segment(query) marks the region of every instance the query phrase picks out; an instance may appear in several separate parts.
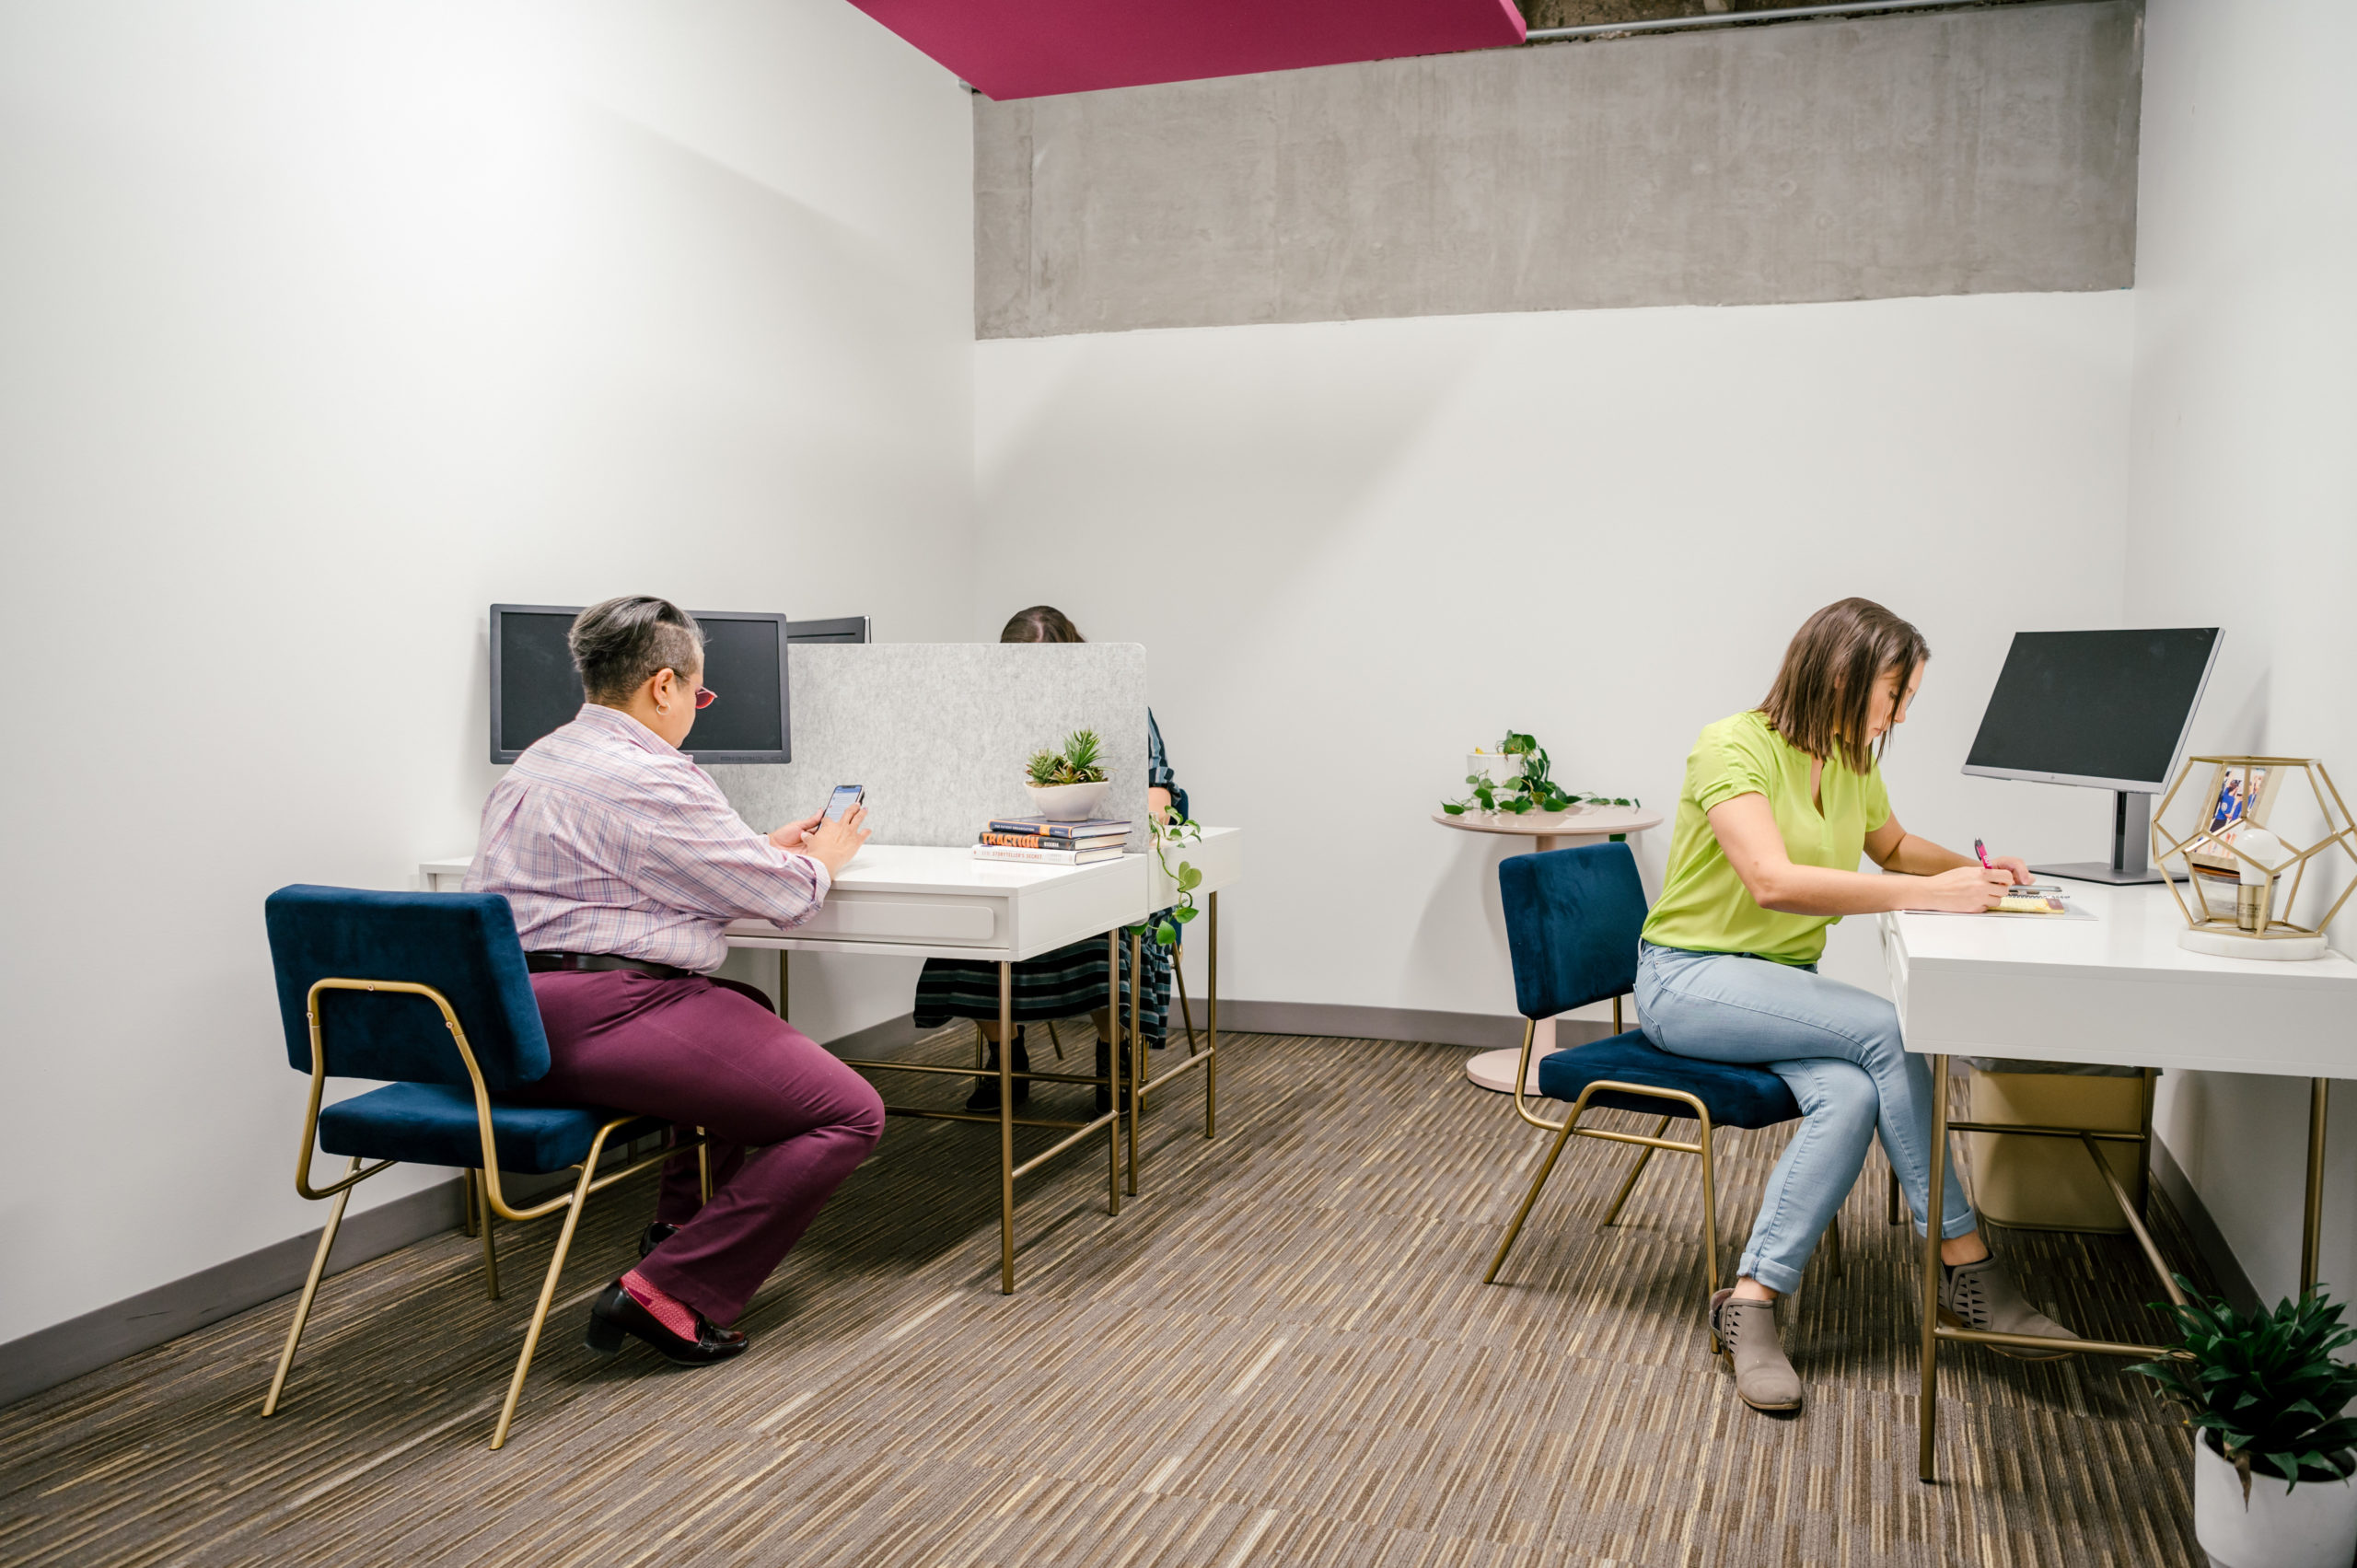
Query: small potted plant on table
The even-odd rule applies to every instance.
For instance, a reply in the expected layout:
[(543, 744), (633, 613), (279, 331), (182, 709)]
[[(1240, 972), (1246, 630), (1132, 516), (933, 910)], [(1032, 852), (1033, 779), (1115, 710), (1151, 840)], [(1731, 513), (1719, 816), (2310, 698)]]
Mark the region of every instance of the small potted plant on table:
[(1101, 739), (1093, 729), (1083, 729), (1068, 735), (1061, 749), (1042, 749), (1033, 754), (1026, 765), (1026, 786), (1037, 812), (1051, 821), (1078, 821), (1089, 819), (1109, 786), (1109, 775), (1100, 760)]
[(2328, 1302), (2322, 1291), (2282, 1302), (2271, 1312), (2239, 1313), (2222, 1301), (2205, 1300), (2180, 1276), (2189, 1304), (2165, 1307), (2177, 1319), (2184, 1337), (2172, 1356), (2132, 1368), (2154, 1379), (2194, 1429), (2194, 1493), (2197, 1538), (2215, 1568), (2349, 1568), (2357, 1547), (2357, 1422), (2340, 1413), (2357, 1393), (2357, 1367), (2335, 1358), (2334, 1353), (2357, 1342), (2357, 1330), (2341, 1323), (2343, 1304)]

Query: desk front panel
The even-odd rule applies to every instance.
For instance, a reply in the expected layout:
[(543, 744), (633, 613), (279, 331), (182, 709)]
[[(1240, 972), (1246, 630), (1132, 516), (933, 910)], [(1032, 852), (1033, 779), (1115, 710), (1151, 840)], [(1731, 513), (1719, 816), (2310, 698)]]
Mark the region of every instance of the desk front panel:
[(1919, 1053), (2042, 1059), (2061, 1062), (2315, 1077), (2357, 1077), (2357, 994), (2349, 987), (2150, 970), (2029, 969), (1910, 956), (1903, 941), (1886, 934), (1886, 960), (1907, 1049)]

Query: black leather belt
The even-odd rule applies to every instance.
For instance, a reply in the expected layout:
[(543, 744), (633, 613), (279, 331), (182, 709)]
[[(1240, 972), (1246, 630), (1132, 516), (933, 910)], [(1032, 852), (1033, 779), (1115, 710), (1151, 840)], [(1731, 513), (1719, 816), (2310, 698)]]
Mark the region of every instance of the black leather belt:
[(555, 952), (534, 952), (527, 954), (528, 970), (532, 972), (629, 970), (664, 979), (692, 978), (694, 971), (657, 962), (611, 955)]

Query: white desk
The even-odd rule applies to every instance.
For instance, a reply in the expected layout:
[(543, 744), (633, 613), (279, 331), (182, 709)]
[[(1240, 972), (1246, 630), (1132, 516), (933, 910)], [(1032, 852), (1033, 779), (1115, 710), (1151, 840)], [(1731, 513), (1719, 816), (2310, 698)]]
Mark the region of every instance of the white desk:
[[(1901, 913), (1879, 916), (1887, 969), (1907, 1049), (1929, 1056), (1933, 1087), (1933, 1147), (1945, 1149), (1949, 1131), (2015, 1132), (2000, 1124), (1952, 1121), (1948, 1114), (1948, 1057), (1962, 1054), (2305, 1077), (2313, 1084), (2301, 1289), (2313, 1288), (2320, 1209), (2325, 1104), (2329, 1079), (2357, 1077), (2357, 963), (2337, 955), (2309, 962), (2287, 963), (2211, 957), (2176, 946), (2185, 923), (2167, 889), (2069, 882), (2067, 899), (2096, 919)], [(1996, 1344), (2004, 1339), (1941, 1325), (1937, 1316), (1937, 1250), (1943, 1185), (1934, 1179), (1924, 1252), (1919, 1466), (1922, 1480), (1933, 1480), (1933, 1436), (1936, 1423), (1935, 1354), (1940, 1340)], [(2127, 1193), (2112, 1182), (2125, 1218), (2173, 1297), (2177, 1293)], [(2150, 1358), (2156, 1347), (2083, 1341), (2082, 1351)], [(2095, 1135), (2048, 1128), (2023, 1135), (2078, 1136), (2096, 1158)]]
[[(786, 930), (761, 920), (736, 921), (726, 928), (730, 947), (775, 951), (842, 952), (997, 962), (1002, 970), (1002, 1038), (1012, 1035), (1010, 965), (1099, 935), (1108, 941), (1109, 996), (1118, 997), (1119, 934), (1178, 897), (1151, 853), (1071, 867), (976, 860), (966, 848), (869, 844), (836, 877), (821, 910), (804, 924)], [(1183, 860), (1204, 874), (1196, 894), (1208, 900), (1207, 956), (1213, 984), (1206, 1051), (1158, 1078), (1142, 1081), (1144, 1055), (1136, 1040), (1132, 1007), (1127, 1074), (1116, 1051), (1114, 1110), (1078, 1125), (1015, 1116), (1012, 1051), (1001, 1051), (999, 1109), (994, 1114), (888, 1106), (896, 1114), (998, 1123), (1000, 1133), (1002, 1289), (1014, 1290), (1014, 1183), (1102, 1128), (1109, 1136), (1109, 1208), (1118, 1215), (1121, 1193), (1120, 1143), (1125, 1120), (1129, 1136), (1128, 1191), (1136, 1192), (1136, 1121), (1148, 1091), (1200, 1063), (1207, 1070), (1206, 1135), (1212, 1135), (1216, 1050), (1217, 890), (1241, 878), (1241, 830), (1204, 828), (1202, 842), (1167, 852), (1173, 866)], [(1069, 1136), (1018, 1166), (1014, 1159), (1013, 1128), (1018, 1124), (1071, 1127)], [(421, 864), (424, 890), (456, 891), (471, 861), (462, 856)], [(972, 1077), (973, 1071), (894, 1062), (851, 1062), (874, 1070)], [(1030, 1074), (1051, 1082), (1070, 1074)], [(781, 958), (781, 1015), (785, 1006)]]

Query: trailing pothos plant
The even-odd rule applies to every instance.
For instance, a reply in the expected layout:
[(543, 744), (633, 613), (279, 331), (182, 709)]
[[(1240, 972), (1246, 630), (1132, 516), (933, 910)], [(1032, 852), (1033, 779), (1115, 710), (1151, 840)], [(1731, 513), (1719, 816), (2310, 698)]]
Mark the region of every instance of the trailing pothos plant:
[(1464, 781), (1473, 788), (1466, 798), (1443, 802), (1442, 810), (1452, 817), (1474, 809), (1519, 815), (1532, 811), (1562, 812), (1583, 803), (1630, 807), (1641, 804), (1637, 799), (1565, 791), (1552, 780), (1550, 758), (1532, 735), (1509, 731), (1499, 749), (1500, 754), (1521, 759), (1521, 773), (1507, 782), (1498, 784), (1480, 773), (1469, 773)]
[(2253, 1470), (2285, 1481), (2289, 1491), (2300, 1481), (2339, 1481), (2357, 1472), (2357, 1421), (2341, 1413), (2357, 1393), (2357, 1366), (2335, 1358), (2334, 1353), (2357, 1342), (2357, 1330), (2341, 1323), (2344, 1303), (2328, 1302), (2323, 1290), (2283, 1301), (2270, 1312), (2240, 1313), (2223, 1301), (2204, 1298), (2180, 1275), (2188, 1305), (2153, 1304), (2176, 1319), (2183, 1337), (2172, 1355), (2130, 1368), (2158, 1382), (2165, 1395), (2186, 1411), (2186, 1421), (2239, 1472), (2247, 1502)]
[(1201, 841), (1201, 826), (1190, 817), (1177, 816), (1148, 823), (1153, 849), (1162, 870), (1177, 889), (1177, 901), (1159, 918), (1128, 928), (1131, 933), (1170, 948), (1178, 943), (1180, 927), (1197, 918), (1200, 912), (1192, 896), (1203, 878), (1202, 872), (1182, 858), (1174, 869), (1168, 857), (1169, 850)]

